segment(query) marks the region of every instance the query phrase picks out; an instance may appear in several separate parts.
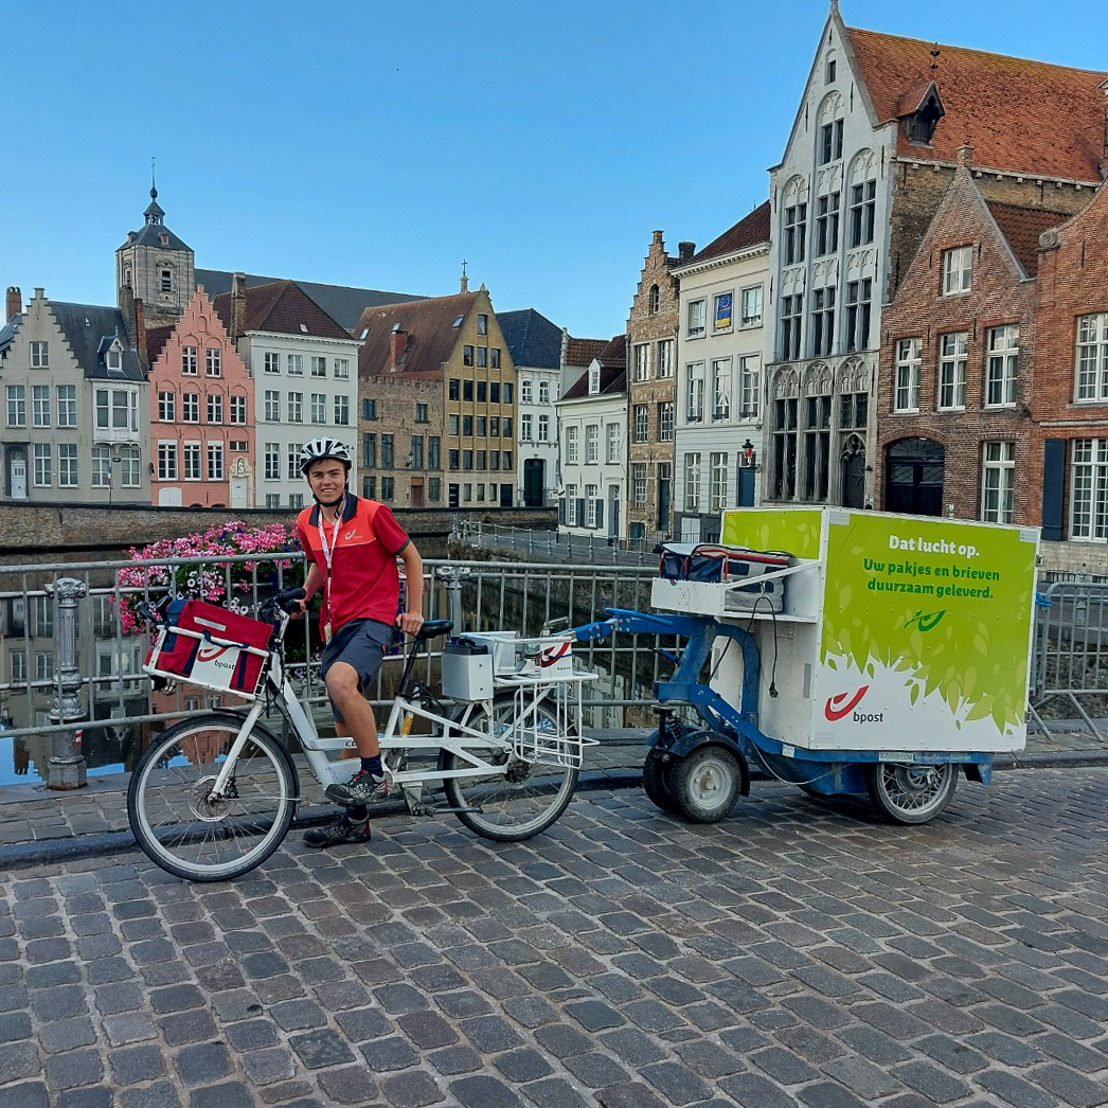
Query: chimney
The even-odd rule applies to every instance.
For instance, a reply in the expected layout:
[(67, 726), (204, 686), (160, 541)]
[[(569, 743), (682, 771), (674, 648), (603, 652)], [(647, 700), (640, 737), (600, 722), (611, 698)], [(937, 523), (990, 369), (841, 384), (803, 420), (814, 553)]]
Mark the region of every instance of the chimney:
[(22, 310), (21, 289), (16, 286), (9, 286), (7, 290), (7, 301), (6, 320), (9, 321), (16, 315), (20, 314)]
[(957, 147), (957, 159), (958, 165), (968, 168), (972, 165), (972, 158), (974, 150), (973, 145), (965, 144)]
[(678, 243), (678, 257), (680, 262), (685, 262), (691, 259), (695, 252), (695, 242), (683, 241)]
[(246, 285), (244, 272), (235, 272), (232, 276), (231, 303), (231, 316), (229, 334), (231, 340), (236, 343), (245, 334), (247, 318)]
[(400, 329), (397, 323), (390, 332), (390, 369), (397, 369), (408, 344), (408, 333)]
[(148, 368), (148, 352), (147, 333), (145, 324), (143, 299), (135, 297), (133, 301), (134, 325), (134, 344), (137, 351), (141, 367), (145, 372)]

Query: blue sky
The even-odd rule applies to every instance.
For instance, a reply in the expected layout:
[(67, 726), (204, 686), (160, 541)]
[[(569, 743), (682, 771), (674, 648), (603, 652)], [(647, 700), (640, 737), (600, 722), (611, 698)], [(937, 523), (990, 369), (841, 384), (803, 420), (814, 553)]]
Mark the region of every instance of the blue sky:
[[(123, 0), (0, 0), (5, 53), (2, 92), (8, 149), (0, 174), (0, 281), (59, 300), (114, 304), (113, 254), (147, 206), (152, 156), (167, 224), (196, 251), (196, 265), (436, 296), (456, 292), (463, 257), (473, 284), (486, 283), (498, 310), (533, 307), (577, 336), (606, 337), (622, 331), (653, 229), (662, 229), (672, 253), (681, 239), (704, 245), (767, 197), (769, 167), (780, 159), (827, 12), (826, 0), (658, 2), (654, 0), (489, 0), (481, 5), (387, 0), (199, 1), (173, 5)], [(1101, 0), (1057, 0), (1045, 21), (1041, 3), (1007, 0), (933, 0), (927, 5), (841, 0), (848, 25), (1108, 72), (1108, 30)]]

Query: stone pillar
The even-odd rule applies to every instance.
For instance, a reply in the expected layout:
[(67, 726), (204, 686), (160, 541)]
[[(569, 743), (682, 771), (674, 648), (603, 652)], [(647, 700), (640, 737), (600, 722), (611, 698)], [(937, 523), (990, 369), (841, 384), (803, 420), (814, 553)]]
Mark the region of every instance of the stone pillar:
[[(87, 718), (80, 696), (82, 680), (77, 663), (77, 602), (87, 594), (87, 585), (79, 579), (63, 577), (45, 585), (45, 592), (55, 599), (57, 667), (55, 700), (49, 714), (53, 723), (81, 722)], [(76, 745), (77, 730), (70, 731), (59, 731), (53, 733), (53, 753), (47, 764), (46, 781), (48, 790), (72, 790), (87, 785), (87, 766), (83, 755)]]

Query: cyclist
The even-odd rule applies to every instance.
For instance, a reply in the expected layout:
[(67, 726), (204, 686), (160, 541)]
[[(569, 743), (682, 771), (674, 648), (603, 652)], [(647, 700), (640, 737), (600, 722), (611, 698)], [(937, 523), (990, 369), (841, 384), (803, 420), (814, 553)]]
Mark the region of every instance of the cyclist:
[[(346, 808), (332, 824), (305, 832), (304, 843), (315, 848), (350, 842), (366, 842), (371, 838), (367, 804), (387, 796), (387, 784), (381, 762), (375, 713), (364, 696), (398, 630), (415, 635), (422, 625), (423, 564), (420, 554), (387, 506), (355, 495), (347, 488), (352, 462), (349, 448), (339, 440), (324, 436), (303, 444), (299, 463), (316, 503), (298, 514), (297, 529), (308, 564), (301, 612), (318, 591), (323, 591), (321, 622), (324, 644), (320, 673), (330, 698), (337, 735), (353, 738), (362, 763), (348, 783), (329, 786), (326, 795)], [(400, 613), (397, 559), (402, 563), (406, 581), (406, 606)]]

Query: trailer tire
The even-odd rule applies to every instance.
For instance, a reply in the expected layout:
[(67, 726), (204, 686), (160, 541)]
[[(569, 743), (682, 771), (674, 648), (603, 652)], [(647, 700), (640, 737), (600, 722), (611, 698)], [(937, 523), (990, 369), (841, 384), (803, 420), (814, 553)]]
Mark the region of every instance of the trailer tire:
[(926, 823), (940, 814), (948, 805), (955, 792), (959, 767), (952, 763), (930, 765), (918, 764), (876, 763), (866, 767), (866, 783), (871, 801), (879, 813), (890, 822), (907, 825), (918, 825)]
[(652, 747), (648, 752), (644, 761), (642, 782), (644, 791), (651, 802), (663, 812), (676, 813), (678, 808), (669, 784), (669, 777), (676, 763), (656, 747)]
[(693, 823), (714, 823), (726, 817), (733, 807), (742, 788), (743, 774), (739, 761), (731, 751), (719, 743), (708, 743), (693, 750), (673, 767), (669, 781), (675, 803), (679, 812)]

